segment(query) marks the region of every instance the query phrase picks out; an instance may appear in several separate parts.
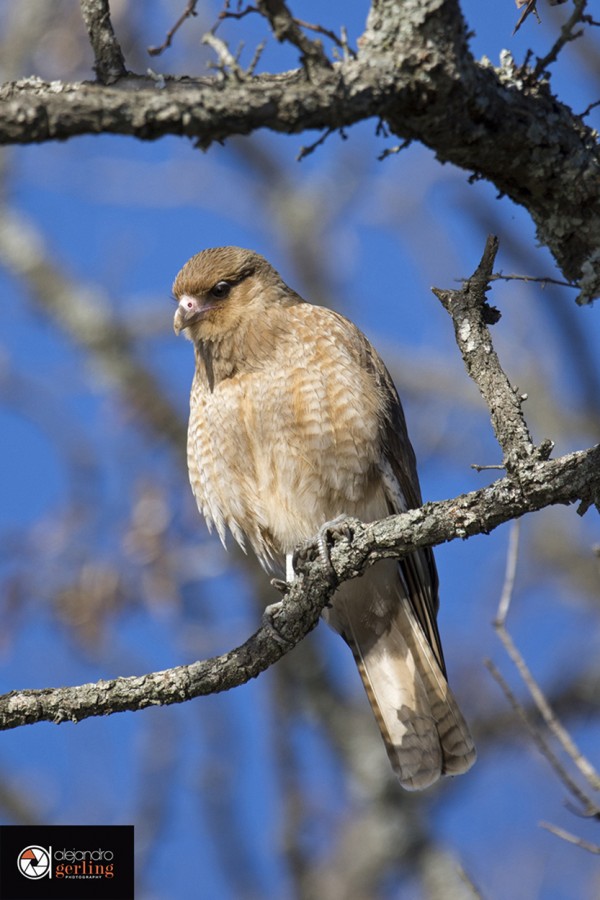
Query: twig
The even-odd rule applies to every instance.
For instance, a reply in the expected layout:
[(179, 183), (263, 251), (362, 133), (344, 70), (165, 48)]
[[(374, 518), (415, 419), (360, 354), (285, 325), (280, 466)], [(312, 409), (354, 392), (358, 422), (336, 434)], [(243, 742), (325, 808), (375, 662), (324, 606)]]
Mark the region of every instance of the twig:
[[(498, 636), (511, 660), (517, 669), (530, 694), (535, 705), (549, 730), (561, 745), (592, 789), (600, 791), (600, 777), (593, 766), (581, 752), (576, 745), (570, 735), (557, 718), (550, 707), (541, 689), (533, 676), (521, 654), (501, 620), (497, 620), (495, 626)], [(504, 611), (499, 608), (498, 617)], [(506, 603), (506, 613), (508, 610), (508, 603)]]
[(302, 146), (296, 158), (296, 161), (300, 161), (315, 151), (318, 147), (322, 145), (329, 136), (335, 130), (332, 128), (328, 128), (323, 133), (313, 144)]
[[(319, 24), (313, 24), (294, 17), (293, 20), (297, 26), (310, 30), (323, 35), (333, 42), (336, 46), (343, 50), (344, 58), (351, 56), (356, 59), (356, 52), (348, 45), (346, 29), (342, 27), (342, 38), (339, 37), (332, 31)], [(228, 8), (228, 2), (225, 7), (219, 14), (218, 17), (219, 22), (225, 19), (241, 19), (252, 13), (256, 13), (265, 14), (257, 6), (249, 5), (240, 10), (232, 11)]]
[(519, 530), (519, 522), (515, 521), (512, 526), (507, 557), (505, 581), (494, 626), (500, 640), (528, 689), (534, 703), (549, 729), (562, 746), (565, 751), (594, 790), (600, 790), (600, 778), (592, 765), (581, 753), (566, 730), (555, 716), (544, 695), (507, 630), (505, 625), (512, 597), (518, 552)]
[(509, 281), (517, 280), (529, 283), (539, 283), (545, 286), (548, 284), (552, 284), (571, 288), (578, 289), (578, 285), (567, 281), (551, 278), (553, 277), (537, 277), (513, 274), (494, 273), (490, 277), (490, 281), (500, 280)]
[(258, 43), (256, 47), (251, 61), (248, 67), (244, 73), (246, 77), (251, 77), (254, 73), (257, 65), (267, 44), (267, 40), (266, 39)]
[(599, 106), (600, 106), (600, 99), (589, 104), (587, 108), (579, 115), (582, 119), (588, 116), (591, 111), (595, 108)]
[(202, 43), (211, 47), (216, 53), (219, 59), (218, 67), (225, 76), (227, 69), (237, 81), (244, 81), (245, 74), (239, 65), (237, 57), (234, 57), (226, 43), (213, 34), (209, 32), (202, 37)]
[(598, 810), (569, 774), (549, 745), (541, 731), (530, 719), (526, 711), (514, 694), (492, 661), (488, 659), (484, 663), (500, 687), (514, 711), (518, 714), (528, 730), (533, 741), (541, 753), (546, 759), (570, 792), (577, 798), (586, 815), (596, 815)]
[(303, 20), (296, 18), (295, 21), (301, 27), (323, 35), (333, 42), (337, 46), (344, 51), (344, 57), (351, 56), (356, 59), (356, 53), (348, 44), (346, 31), (342, 28), (342, 38), (340, 38), (332, 31), (319, 24), (312, 24)]
[(505, 576), (497, 613), (496, 619), (494, 623), (496, 630), (503, 629), (505, 624), (513, 594), (518, 556), (520, 536), (520, 520), (515, 520), (512, 524), (510, 529), (505, 572)]
[[(549, 730), (561, 745), (592, 789), (600, 791), (600, 778), (592, 765), (580, 752), (570, 735), (556, 717), (506, 627), (506, 622), (514, 590), (520, 535), (520, 521), (513, 521), (510, 533), (504, 581), (494, 626), (496, 632), (508, 655), (518, 671), (521, 678), (528, 689), (534, 703)], [(561, 778), (565, 780), (566, 771), (561, 764), (559, 772)], [(571, 791), (574, 783), (570, 778), (565, 782)], [(586, 808), (593, 808), (594, 804), (586, 797)], [(540, 739), (548, 751), (546, 739), (540, 734)], [(585, 795), (578, 793), (578, 799)], [(557, 761), (552, 752), (552, 760)]]
[(572, 14), (562, 27), (560, 35), (546, 56), (538, 59), (533, 71), (533, 78), (539, 78), (551, 63), (555, 62), (564, 46), (568, 43), (580, 37), (583, 33), (583, 29), (576, 32), (574, 30), (575, 26), (583, 20), (585, 9), (587, 5), (587, 0), (574, 0), (574, 8)]
[(500, 317), (499, 311), (487, 304), (486, 296), (498, 248), (498, 239), (494, 236), (489, 236), (480, 262), (473, 276), (464, 282), (462, 290), (450, 290), (432, 289), (447, 311), (452, 316), (456, 339), (468, 372), (475, 381), (488, 407), (496, 436), (504, 455), (504, 464), (509, 475), (519, 462), (537, 456), (521, 408), (521, 399), (510, 384), (501, 366), (491, 341), (488, 325), (496, 323)]
[(558, 837), (566, 841), (582, 848), (593, 854), (600, 855), (600, 846), (589, 842), (559, 827), (547, 822), (543, 821), (539, 823), (541, 827), (554, 834)]
[(123, 53), (114, 32), (111, 22), (109, 4), (108, 0), (79, 0), (82, 14), (94, 53), (95, 61), (94, 67), (98, 80), (105, 84), (111, 84), (127, 74)]
[(512, 34), (513, 36), (517, 33), (521, 26), (531, 13), (534, 13), (538, 22), (541, 23), (541, 21), (537, 9), (537, 0), (524, 0), (524, 2), (517, 2), (518, 6), (524, 5), (525, 7), (516, 24)]
[(152, 56), (160, 55), (164, 50), (171, 46), (172, 40), (175, 34), (186, 20), (190, 17), (197, 15), (196, 8), (198, 0), (188, 0), (187, 6), (181, 15), (172, 27), (167, 33), (163, 44), (159, 46), (152, 46), (147, 48), (148, 54)]
[(491, 464), (485, 465), (475, 464), (471, 464), (471, 468), (478, 472), (490, 470), (504, 470), (505, 466), (501, 464)]
[(393, 147), (384, 149), (377, 157), (378, 161), (382, 161), (392, 155), (396, 155), (408, 147), (412, 143), (412, 139), (406, 139), (399, 144)]

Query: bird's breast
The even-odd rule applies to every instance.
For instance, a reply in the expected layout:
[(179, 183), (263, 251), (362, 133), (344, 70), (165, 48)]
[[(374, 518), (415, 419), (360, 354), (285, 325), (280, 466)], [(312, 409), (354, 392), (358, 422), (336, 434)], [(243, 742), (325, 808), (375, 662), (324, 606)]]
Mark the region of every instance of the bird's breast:
[(207, 520), (215, 524), (220, 532), (225, 524), (239, 541), (245, 535), (260, 557), (290, 552), (302, 540), (314, 534), (323, 523), (345, 512), (370, 521), (387, 513), (380, 476), (380, 399), (369, 375), (348, 356), (315, 347), (312, 353), (289, 353), (277, 363), (222, 380), (210, 390), (197, 380), (192, 393), (189, 446), (192, 486)]

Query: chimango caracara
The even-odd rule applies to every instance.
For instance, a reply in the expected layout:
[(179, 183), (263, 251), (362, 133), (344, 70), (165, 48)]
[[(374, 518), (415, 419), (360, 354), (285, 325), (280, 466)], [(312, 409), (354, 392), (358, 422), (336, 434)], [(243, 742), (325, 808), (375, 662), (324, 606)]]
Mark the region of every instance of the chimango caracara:
[[(264, 257), (234, 246), (204, 250), (189, 260), (176, 277), (173, 288), (178, 305), (174, 322), (176, 333), (184, 332), (194, 345), (196, 368), (192, 386), (188, 444), (188, 464), (192, 488), (202, 514), (224, 541), (227, 528), (242, 546), (250, 545), (266, 569), (285, 568), (289, 578), (291, 556), (297, 544), (317, 534), (324, 524), (346, 513), (368, 523), (422, 504), (415, 460), (398, 395), (384, 364), (364, 335), (347, 319), (331, 310), (310, 304), (288, 287)], [(323, 615), (352, 650), (393, 767), (405, 789), (427, 788), (443, 774), (462, 774), (473, 764), (476, 754), (468, 728), (448, 686), (436, 618), (438, 603), (436, 566), (430, 549), (418, 551), (400, 561), (384, 560), (369, 568), (362, 577), (341, 584)]]

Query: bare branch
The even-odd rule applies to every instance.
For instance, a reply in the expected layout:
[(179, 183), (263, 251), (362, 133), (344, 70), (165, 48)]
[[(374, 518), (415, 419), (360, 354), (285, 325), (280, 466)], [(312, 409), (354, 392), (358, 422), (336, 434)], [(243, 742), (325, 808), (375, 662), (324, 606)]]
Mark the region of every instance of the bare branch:
[(333, 133), (333, 129), (328, 127), (318, 139), (311, 144), (302, 146), (296, 157), (297, 162), (302, 160), (313, 153), (318, 147), (323, 145), (327, 138)]
[(110, 17), (109, 0), (80, 0), (82, 14), (89, 36), (95, 58), (95, 70), (99, 81), (107, 85), (115, 82), (127, 74), (123, 53), (114, 33)]
[(487, 304), (486, 296), (498, 247), (497, 237), (489, 236), (481, 261), (474, 275), (465, 282), (462, 291), (432, 289), (453, 319), (456, 339), (468, 372), (475, 381), (489, 409), (496, 437), (504, 453), (504, 464), (509, 474), (518, 462), (533, 457), (536, 452), (521, 410), (521, 400), (503, 372), (491, 342), (488, 325), (496, 323), (500, 317), (500, 312)]
[(583, 30), (574, 31), (576, 25), (583, 21), (587, 0), (574, 0), (574, 8), (572, 14), (562, 27), (560, 35), (546, 56), (539, 58), (533, 71), (533, 76), (538, 79), (547, 69), (549, 65), (556, 61), (559, 54), (566, 44), (582, 36)]
[(571, 843), (593, 854), (600, 855), (600, 846), (589, 842), (559, 827), (547, 822), (541, 822), (539, 823), (541, 827), (569, 843)]
[[(555, 716), (539, 686), (502, 622), (497, 620), (495, 626), (498, 635), (507, 653), (518, 670), (523, 681), (527, 687), (536, 707), (551, 732), (560, 743), (565, 751), (594, 790), (600, 790), (600, 778), (592, 765), (581, 753), (566, 730)], [(508, 609), (502, 610), (499, 606), (499, 616)]]
[(484, 663), (500, 687), (514, 711), (519, 715), (526, 727), (533, 741), (541, 753), (545, 757), (560, 779), (573, 796), (578, 800), (585, 815), (598, 815), (600, 810), (581, 789), (571, 776), (553, 751), (541, 730), (531, 719), (529, 715), (510, 688), (498, 669), (489, 659)]
[(355, 51), (349, 47), (345, 30), (342, 33), (343, 35), (341, 39), (332, 31), (319, 24), (312, 24), (300, 19), (296, 19), (297, 24), (301, 27), (323, 35), (333, 42), (337, 46), (342, 49), (345, 57), (349, 56), (356, 57)]
[(538, 22), (540, 22), (539, 15), (537, 9), (537, 0), (517, 0), (517, 6), (519, 7), (524, 5), (524, 8), (517, 22), (513, 31), (513, 36), (517, 33), (524, 22), (530, 14), (534, 13)]
[(247, 15), (260, 12), (256, 6), (249, 5), (236, 11), (231, 11), (229, 8), (229, 0), (226, 0), (224, 9), (219, 13), (218, 20), (221, 21), (227, 19), (232, 19), (239, 20), (246, 17)]
[[(539, 685), (536, 681), (506, 627), (506, 621), (511, 604), (515, 580), (520, 530), (520, 523), (516, 520), (511, 528), (504, 584), (494, 625), (497, 634), (507, 654), (517, 669), (521, 678), (528, 689), (535, 706), (552, 735), (556, 738), (579, 771), (594, 791), (600, 790), (600, 777), (592, 765), (580, 751), (568, 732), (555, 715)], [(588, 807), (593, 806), (592, 801), (588, 800)], [(560, 774), (564, 781), (562, 768)]]
[(223, 691), (247, 682), (280, 658), (286, 651), (286, 644), (290, 648), (316, 625), (321, 611), (321, 598), (325, 603), (332, 590), (316, 594), (307, 589), (302, 577), (290, 591), (290, 601), (302, 595), (301, 603), (283, 602), (283, 606), (277, 617), (278, 640), (269, 628), (262, 628), (244, 644), (231, 652), (202, 662), (136, 677), (122, 678), (74, 687), (38, 690), (14, 691), (0, 698), (0, 729), (4, 730), (41, 721), (51, 721), (57, 724), (66, 721), (80, 721), (89, 717), (182, 702), (202, 695)]
[(226, 43), (210, 32), (204, 35), (201, 42), (211, 47), (217, 55), (219, 61), (214, 68), (219, 68), (225, 77), (230, 73), (232, 77), (238, 81), (244, 81), (245, 74), (239, 65), (237, 58), (233, 56)]
[(520, 535), (520, 521), (516, 520), (512, 524), (510, 529), (504, 582), (494, 626), (499, 629), (504, 627), (513, 595), (515, 581), (519, 547)]
[(490, 281), (501, 280), (508, 281), (512, 281), (516, 280), (528, 283), (539, 283), (544, 287), (549, 284), (550, 284), (572, 288), (577, 288), (577, 285), (566, 281), (544, 276), (539, 277), (511, 274), (495, 273), (490, 276)]
[(600, 106), (600, 99), (589, 104), (586, 108), (580, 115), (582, 119), (588, 116), (592, 110), (599, 106)]
[[(356, 57), (356, 53), (349, 45), (345, 28), (342, 28), (342, 37), (340, 38), (332, 31), (319, 24), (313, 24), (297, 18), (293, 18), (293, 22), (301, 28), (307, 29), (323, 35), (343, 51), (344, 58), (348, 58), (349, 56)], [(225, 7), (219, 14), (218, 18), (219, 22), (226, 19), (234, 19), (238, 20), (244, 18), (249, 14), (260, 13), (264, 15), (258, 7), (249, 5), (240, 10), (232, 11), (228, 8), (228, 2)]]
[[(505, 577), (494, 626), (497, 634), (505, 650), (517, 669), (532, 698), (535, 709), (539, 712), (551, 734), (556, 738), (593, 790), (600, 790), (600, 780), (594, 768), (578, 749), (569, 734), (556, 717), (506, 628), (506, 622), (512, 599), (514, 588), (519, 545), (520, 523), (515, 521), (511, 530), (507, 555)], [(533, 722), (530, 714), (519, 701), (510, 689), (497, 668), (488, 660), (486, 664), (490, 672), (501, 688), (512, 707), (522, 719), (540, 752), (544, 755), (562, 782), (580, 803), (585, 815), (600, 815), (600, 809), (595, 802), (582, 791), (552, 749), (546, 736), (538, 725)]]
[(166, 49), (171, 46), (172, 40), (175, 34), (181, 26), (189, 17), (197, 15), (196, 8), (198, 0), (189, 0), (184, 11), (172, 27), (167, 33), (164, 42), (159, 46), (151, 46), (147, 48), (148, 54), (152, 56), (158, 56)]

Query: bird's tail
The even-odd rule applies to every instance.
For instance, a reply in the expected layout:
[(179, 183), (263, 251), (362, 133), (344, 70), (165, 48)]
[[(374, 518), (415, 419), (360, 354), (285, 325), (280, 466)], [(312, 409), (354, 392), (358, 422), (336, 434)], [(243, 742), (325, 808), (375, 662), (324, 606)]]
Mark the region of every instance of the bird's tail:
[(382, 734), (391, 763), (404, 788), (418, 791), (436, 782), (442, 774), (451, 775), (463, 773), (473, 765), (477, 754), (468, 728), (434, 653), (414, 612), (392, 561), (385, 561), (369, 569), (363, 577), (342, 585), (335, 597), (328, 618), (333, 627), (342, 633), (352, 649), (366, 692)]

